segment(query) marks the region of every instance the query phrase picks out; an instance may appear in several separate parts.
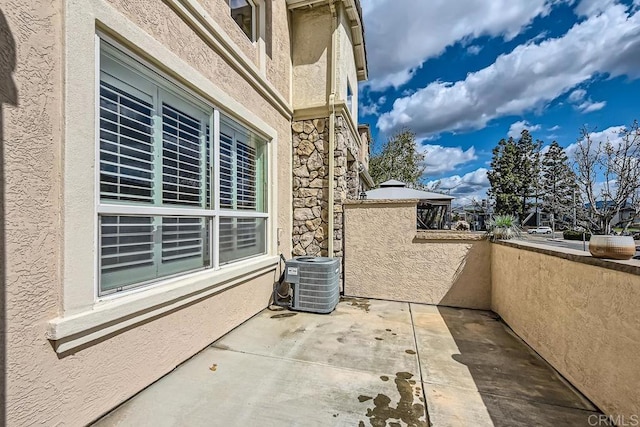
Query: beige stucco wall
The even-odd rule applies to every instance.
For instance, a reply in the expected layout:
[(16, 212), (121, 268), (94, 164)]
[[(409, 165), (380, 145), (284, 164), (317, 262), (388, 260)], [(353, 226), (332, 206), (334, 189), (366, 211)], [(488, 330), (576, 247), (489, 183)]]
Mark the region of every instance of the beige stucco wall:
[(638, 366), (640, 356), (640, 275), (597, 266), (523, 249), (492, 244), (492, 269), (493, 280), (492, 307), (516, 333), (603, 411), (607, 414), (622, 415), (629, 421), (631, 416), (640, 414), (640, 370)]
[[(81, 425), (91, 421), (171, 370), (178, 364), (266, 306), (275, 276), (271, 272), (95, 342), (70, 354), (58, 355), (46, 337), (49, 321), (63, 314), (62, 267), (74, 265), (75, 259), (63, 259), (64, 184), (63, 180), (65, 135), (64, 106), (64, 44), (65, 12), (71, 4), (79, 1), (46, 0), (37, 1), (0, 0), (0, 98), (2, 113), (0, 128), (4, 157), (0, 160), (4, 165), (5, 210), (1, 216), (6, 233), (5, 268), (1, 291), (6, 311), (6, 346), (7, 418), (7, 425)], [(113, 0), (107, 4), (123, 15), (120, 22), (143, 33), (152, 35), (184, 61), (276, 130), (278, 139), (278, 225), (286, 237), (291, 231), (291, 138), (289, 118), (280, 113), (256, 91), (254, 87), (221, 57), (162, 0), (136, 2)], [(282, 239), (280, 248), (288, 257), (291, 247), (289, 239)], [(93, 182), (71, 184), (81, 192), (92, 188)], [(96, 0), (86, 4), (101, 5), (102, 1)], [(10, 88), (14, 85), (17, 93), (14, 97)], [(12, 79), (5, 71), (14, 70)], [(90, 13), (91, 5), (81, 13)]]
[(337, 99), (347, 102), (347, 88), (349, 83), (351, 86), (353, 99), (350, 114), (355, 125), (358, 121), (358, 81), (351, 32), (351, 24), (347, 14), (344, 8), (344, 3), (339, 3), (339, 21), (337, 29), (337, 68), (336, 79)]
[(330, 81), (331, 45), (333, 20), (328, 6), (317, 6), (319, 7), (295, 9), (291, 12), (292, 30), (293, 97), (293, 106), (294, 110), (323, 106), (327, 105), (330, 92)]
[(486, 309), (490, 308), (491, 294), (489, 244), (483, 240), (475, 240), (471, 234), (447, 233), (435, 233), (426, 237), (416, 232), (416, 202), (389, 202), (365, 201), (344, 204), (345, 226), (345, 295), (471, 308)]

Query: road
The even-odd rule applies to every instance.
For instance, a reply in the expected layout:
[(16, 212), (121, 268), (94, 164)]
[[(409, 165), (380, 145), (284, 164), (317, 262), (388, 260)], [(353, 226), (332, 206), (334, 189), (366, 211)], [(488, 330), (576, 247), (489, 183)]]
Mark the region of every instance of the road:
[[(561, 232), (556, 232), (554, 236), (546, 235), (527, 235), (523, 240), (559, 247), (564, 247), (582, 251), (588, 251), (589, 241), (584, 242), (580, 241), (564, 240)], [(635, 259), (640, 259), (640, 251), (637, 251), (636, 254)], [(640, 241), (635, 241), (637, 250), (640, 246)]]

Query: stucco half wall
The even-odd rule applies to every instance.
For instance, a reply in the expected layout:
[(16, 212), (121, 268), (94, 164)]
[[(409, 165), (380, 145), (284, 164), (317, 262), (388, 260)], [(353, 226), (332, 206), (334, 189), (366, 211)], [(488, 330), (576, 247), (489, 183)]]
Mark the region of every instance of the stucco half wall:
[(344, 206), (345, 222), (345, 295), (469, 308), (489, 309), (491, 300), (490, 244), (478, 234), (443, 231), (418, 232), (416, 228), (417, 200), (401, 201), (365, 200), (361, 201), (347, 201)]
[(629, 421), (640, 415), (640, 370), (638, 366), (640, 350), (640, 268), (628, 264), (596, 260), (590, 257), (565, 251), (561, 254), (523, 244), (501, 243), (492, 245), (492, 272), (493, 282), (492, 307), (516, 333), (605, 413)]

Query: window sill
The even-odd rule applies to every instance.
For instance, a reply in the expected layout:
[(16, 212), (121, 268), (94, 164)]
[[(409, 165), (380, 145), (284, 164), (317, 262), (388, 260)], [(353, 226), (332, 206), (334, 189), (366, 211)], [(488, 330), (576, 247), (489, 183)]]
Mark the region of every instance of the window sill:
[(274, 256), (264, 256), (248, 261), (230, 265), (216, 271), (207, 270), (168, 280), (163, 284), (114, 297), (110, 297), (97, 301), (91, 309), (68, 316), (62, 316), (50, 321), (47, 338), (52, 341), (57, 354), (64, 353), (162, 314), (179, 308), (198, 300), (221, 292), (245, 281), (274, 270), (277, 266), (279, 258)]

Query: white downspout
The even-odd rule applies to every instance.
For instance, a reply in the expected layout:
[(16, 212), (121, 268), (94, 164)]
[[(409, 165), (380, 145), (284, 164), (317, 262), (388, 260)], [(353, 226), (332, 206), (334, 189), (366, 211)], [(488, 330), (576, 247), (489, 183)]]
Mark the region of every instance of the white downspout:
[(334, 186), (335, 178), (334, 174), (335, 164), (335, 126), (336, 116), (335, 111), (337, 52), (337, 39), (338, 17), (336, 9), (335, 0), (331, 0), (329, 4), (332, 16), (331, 57), (330, 87), (331, 91), (329, 97), (329, 109), (330, 113), (329, 120), (329, 145), (328, 154), (329, 156), (328, 163), (329, 172), (328, 179), (328, 256), (333, 258), (334, 252)]

